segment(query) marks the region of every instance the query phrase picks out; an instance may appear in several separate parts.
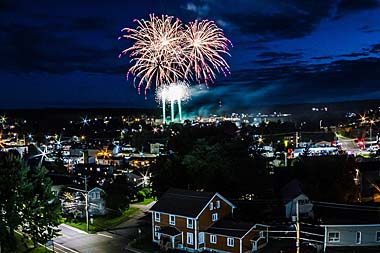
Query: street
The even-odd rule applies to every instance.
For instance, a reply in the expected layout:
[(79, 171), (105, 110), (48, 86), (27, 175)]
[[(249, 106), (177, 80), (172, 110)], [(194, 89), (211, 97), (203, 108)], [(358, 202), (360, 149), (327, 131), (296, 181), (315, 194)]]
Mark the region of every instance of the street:
[(102, 231), (95, 234), (89, 234), (83, 231), (64, 224), (59, 225), (61, 235), (53, 240), (55, 242), (47, 248), (53, 250), (54, 246), (54, 252), (61, 253), (94, 253), (117, 252), (126, 252), (126, 247), (130, 241), (138, 236), (138, 229), (147, 223), (144, 217), (149, 209), (155, 202), (145, 206), (141, 205), (130, 205), (139, 208), (139, 210), (131, 216), (128, 220), (112, 229), (106, 231)]

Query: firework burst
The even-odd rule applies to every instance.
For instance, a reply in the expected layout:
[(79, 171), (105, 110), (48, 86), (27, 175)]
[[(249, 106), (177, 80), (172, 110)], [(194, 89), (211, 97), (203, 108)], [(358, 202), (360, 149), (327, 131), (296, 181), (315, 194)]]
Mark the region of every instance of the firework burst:
[(126, 28), (122, 30), (128, 32), (122, 37), (136, 41), (132, 47), (123, 50), (119, 57), (123, 54), (129, 54), (134, 64), (129, 70), (127, 74), (127, 79), (131, 73), (135, 77), (134, 82), (136, 82), (136, 78), (140, 79), (137, 86), (139, 92), (145, 82), (145, 92), (153, 83), (157, 87), (164, 83), (168, 83), (173, 82), (184, 77), (185, 62), (181, 56), (182, 24), (180, 20), (171, 16), (163, 15), (160, 17), (150, 14), (150, 20), (135, 20), (137, 23), (137, 29)]
[(171, 108), (171, 121), (174, 121), (174, 103), (177, 102), (179, 115), (179, 120), (182, 121), (182, 101), (187, 101), (190, 97), (190, 92), (189, 85), (187, 82), (181, 81), (177, 81), (179, 82), (163, 85), (157, 88), (156, 95), (156, 100), (158, 103), (162, 102), (163, 114), (163, 120), (165, 123), (166, 115), (166, 103), (170, 102)]
[(233, 44), (224, 35), (222, 30), (212, 21), (206, 20), (200, 21), (196, 20), (187, 24), (184, 33), (184, 54), (188, 62), (187, 68), (185, 74), (186, 77), (191, 76), (192, 72), (194, 72), (194, 77), (199, 83), (203, 80), (207, 84), (208, 80), (212, 82), (216, 79), (216, 72), (221, 72), (225, 75), (230, 74), (229, 67), (226, 61), (222, 56), (224, 54), (230, 55), (228, 52), (228, 46)]
[(230, 41), (225, 37), (222, 30), (213, 21), (205, 20), (200, 21), (196, 20), (185, 25), (179, 20), (171, 16), (163, 15), (160, 17), (150, 14), (148, 20), (134, 20), (137, 24), (136, 29), (126, 28), (121, 31), (127, 33), (119, 38), (125, 38), (133, 40), (134, 44), (130, 47), (122, 51), (121, 55), (129, 54), (133, 66), (128, 70), (127, 77), (133, 74), (135, 83), (139, 79), (137, 86), (140, 93), (141, 87), (145, 85), (145, 92), (154, 84), (156, 88), (166, 83), (175, 83), (181, 80), (187, 81), (191, 80), (195, 80), (200, 84), (203, 80), (207, 86), (208, 81), (214, 82), (217, 73), (230, 74), (229, 67), (222, 55), (228, 54), (228, 46), (232, 45)]

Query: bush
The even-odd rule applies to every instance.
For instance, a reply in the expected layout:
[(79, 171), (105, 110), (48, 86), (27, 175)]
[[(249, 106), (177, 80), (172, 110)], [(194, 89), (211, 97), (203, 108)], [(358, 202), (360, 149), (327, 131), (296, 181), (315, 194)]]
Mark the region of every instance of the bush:
[(144, 201), (145, 197), (146, 199), (146, 195), (144, 191), (142, 190), (141, 190), (137, 192), (136, 197), (137, 198), (137, 202), (141, 202)]

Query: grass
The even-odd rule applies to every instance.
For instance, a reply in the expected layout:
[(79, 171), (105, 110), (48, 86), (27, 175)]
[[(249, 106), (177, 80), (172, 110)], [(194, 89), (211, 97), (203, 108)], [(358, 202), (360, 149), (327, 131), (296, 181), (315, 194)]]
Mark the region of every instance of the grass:
[(94, 223), (96, 227), (97, 226), (103, 229), (112, 228), (128, 220), (132, 214), (133, 214), (140, 209), (137, 208), (135, 207), (130, 207), (129, 209), (124, 211), (120, 216), (112, 218), (102, 217), (98, 217), (94, 219)]
[(21, 235), (16, 233), (15, 232), (15, 236), (17, 243), (17, 248), (15, 252), (16, 253), (40, 253), (53, 252), (49, 250), (42, 246), (38, 246), (35, 248), (33, 248), (34, 246), (33, 242), (29, 240), (26, 241), (27, 246), (25, 245), (24, 244), (22, 240), (23, 239)]
[[(109, 217), (105, 216), (95, 217), (93, 220), (93, 224), (89, 224), (90, 233), (94, 233), (100, 231), (106, 230), (114, 227), (128, 220), (132, 214), (133, 214), (140, 209), (133, 207), (131, 207), (127, 210), (123, 211), (121, 215), (116, 217)], [(71, 226), (76, 228), (87, 232), (85, 219), (83, 222), (82, 220), (77, 222), (64, 220), (64, 223)]]
[(142, 201), (140, 202), (136, 202), (132, 204), (146, 205), (149, 204), (154, 201), (155, 201), (155, 198), (151, 197), (152, 198), (146, 198)]

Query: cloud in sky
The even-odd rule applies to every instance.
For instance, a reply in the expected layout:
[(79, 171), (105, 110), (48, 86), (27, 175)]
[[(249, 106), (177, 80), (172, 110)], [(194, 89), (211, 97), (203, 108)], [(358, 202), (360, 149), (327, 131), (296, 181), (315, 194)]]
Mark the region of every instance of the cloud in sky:
[[(220, 0), (165, 1), (114, 1), (110, 4), (103, 1), (68, 1), (53, 3), (49, 1), (13, 1), (5, 0), (0, 2), (0, 56), (0, 82), (9, 84), (8, 90), (13, 91), (12, 85), (17, 86), (23, 94), (7, 98), (3, 107), (51, 105), (61, 106), (90, 104), (126, 107), (130, 106), (155, 107), (153, 99), (154, 90), (150, 91), (148, 100), (137, 94), (132, 82), (124, 79), (130, 63), (128, 57), (116, 58), (120, 51), (129, 46), (131, 42), (117, 40), (121, 28), (133, 26), (133, 18), (147, 18), (149, 13), (176, 15), (185, 22), (199, 18), (212, 19), (225, 30), (225, 35), (232, 40), (234, 46), (231, 50), (232, 58), (227, 58), (233, 74), (226, 78), (219, 77), (207, 91), (194, 96), (193, 103), (214, 103), (223, 97), (225, 106), (237, 107), (264, 104), (351, 99), (360, 98), (380, 98), (377, 86), (380, 81), (380, 25), (378, 18), (380, 14), (380, 0), (334, 0), (328, 1), (282, 0), (224, 0), (222, 4)], [(107, 85), (107, 92), (99, 88)], [(62, 94), (58, 96), (48, 96), (52, 93)]]

